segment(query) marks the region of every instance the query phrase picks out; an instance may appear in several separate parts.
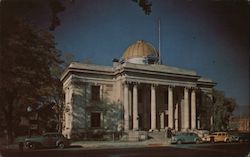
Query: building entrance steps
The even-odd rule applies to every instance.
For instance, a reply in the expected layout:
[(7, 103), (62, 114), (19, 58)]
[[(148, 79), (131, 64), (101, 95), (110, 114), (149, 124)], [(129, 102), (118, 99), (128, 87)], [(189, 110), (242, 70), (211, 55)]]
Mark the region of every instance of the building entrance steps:
[(167, 143), (171, 140), (168, 138), (167, 139), (167, 135), (166, 132), (151, 132), (149, 133), (148, 134), (148, 138), (149, 136), (148, 141), (148, 142), (157, 143)]
[(168, 132), (163, 131), (165, 132), (155, 132), (139, 131), (129, 131), (125, 133), (122, 138), (121, 141), (131, 141), (129, 142), (143, 141), (147, 143), (158, 144), (165, 144), (170, 142), (170, 138), (167, 138), (167, 134), (166, 133)]

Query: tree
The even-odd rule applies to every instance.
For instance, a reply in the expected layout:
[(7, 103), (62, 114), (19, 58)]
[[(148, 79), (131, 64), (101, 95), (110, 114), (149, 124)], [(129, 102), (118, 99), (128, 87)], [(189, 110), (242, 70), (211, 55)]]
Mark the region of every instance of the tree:
[[(207, 129), (213, 131), (218, 131), (227, 130), (229, 123), (229, 119), (233, 112), (237, 104), (236, 103), (234, 99), (225, 97), (224, 93), (222, 91), (214, 90), (213, 89), (212, 97), (209, 96), (205, 93), (201, 91), (200, 90), (198, 94), (200, 99), (199, 98), (197, 102), (199, 106), (197, 110), (198, 114), (198, 116), (200, 119), (201, 128), (203, 129)], [(211, 116), (213, 121), (213, 123), (211, 126)]]
[(147, 1), (149, 0), (131, 0), (133, 1), (137, 3), (138, 3), (138, 4), (143, 10), (146, 15), (150, 15), (151, 11), (151, 9), (152, 3), (150, 2)]
[[(0, 34), (1, 38), (0, 49), (1, 50), (0, 57), (0, 92), (1, 90), (0, 99), (0, 111), (3, 116), (4, 120), (2, 124), (6, 127), (8, 135), (10, 141), (13, 141), (14, 128), (18, 126), (20, 120), (20, 116), (25, 113), (28, 105), (37, 106), (37, 100), (42, 97), (47, 97), (51, 96), (51, 88), (56, 79), (52, 76), (51, 69), (53, 66), (57, 66), (61, 63), (60, 59), (59, 52), (55, 47), (54, 37), (48, 32), (44, 30), (34, 29), (33, 26), (22, 19), (17, 17), (12, 14), (3, 14), (1, 17)], [(3, 7), (2, 4), (0, 10)]]
[(197, 106), (198, 104), (197, 110), (198, 116), (200, 123), (201, 130), (202, 129), (209, 130), (213, 130), (210, 120), (211, 120), (211, 116), (213, 116), (213, 104), (212, 97), (210, 96), (206, 93), (200, 90), (197, 94), (197, 97), (199, 97), (199, 99), (197, 99)]
[(214, 121), (214, 130), (216, 131), (227, 130), (229, 125), (229, 120), (232, 115), (232, 114), (234, 110), (237, 105), (234, 99), (225, 97), (224, 93), (220, 91), (214, 90), (213, 93), (214, 105), (213, 109), (214, 109), (213, 113)]
[[(26, 19), (30, 22), (32, 22), (38, 24), (38, 25), (45, 22), (49, 22), (47, 26), (49, 30), (54, 31), (56, 27), (60, 25), (60, 20), (58, 16), (59, 13), (64, 11), (65, 9), (61, 0), (11, 0), (2, 0), (1, 2), (0, 0), (1, 11), (1, 15), (3, 16), (7, 15), (12, 16), (18, 16)], [(46, 12), (48, 17), (41, 16), (40, 14), (45, 10), (47, 10), (50, 9), (50, 12)]]

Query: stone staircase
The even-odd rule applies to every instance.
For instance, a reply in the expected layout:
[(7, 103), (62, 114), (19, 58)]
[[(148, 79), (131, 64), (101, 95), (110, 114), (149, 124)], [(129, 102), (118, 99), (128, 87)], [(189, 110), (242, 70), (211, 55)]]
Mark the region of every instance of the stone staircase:
[(170, 140), (167, 136), (165, 131), (163, 132), (154, 132), (138, 131), (130, 131), (125, 134), (127, 135), (124, 135), (122, 140), (127, 141), (144, 141), (145, 143), (152, 144), (166, 144), (170, 142)]
[(149, 143), (153, 143), (157, 144), (157, 143), (161, 144), (168, 143), (170, 141), (169, 137), (168, 139), (165, 131), (163, 132), (149, 132), (148, 135), (149, 139), (147, 140)]

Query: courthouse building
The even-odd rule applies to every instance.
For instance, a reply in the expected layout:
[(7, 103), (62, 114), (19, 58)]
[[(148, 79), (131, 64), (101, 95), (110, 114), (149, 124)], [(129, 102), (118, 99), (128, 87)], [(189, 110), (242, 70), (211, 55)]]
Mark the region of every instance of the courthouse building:
[[(140, 130), (149, 131), (159, 131), (163, 130), (167, 127), (178, 131), (185, 130), (199, 129), (201, 126), (200, 122), (202, 116), (197, 111), (202, 102), (201, 99), (201, 93), (205, 93), (208, 98), (212, 99), (212, 89), (215, 84), (212, 80), (206, 79), (198, 75), (195, 71), (159, 64), (159, 53), (150, 43), (140, 40), (129, 46), (124, 52), (120, 59), (113, 59), (113, 66), (106, 66), (73, 62), (69, 66), (64, 72), (61, 78), (63, 85), (63, 89), (65, 93), (65, 105), (63, 129), (63, 134), (69, 137), (75, 132), (80, 132), (81, 130), (101, 128), (104, 129), (110, 129), (107, 123), (111, 123), (110, 118), (117, 119), (117, 123), (111, 125), (117, 127), (122, 127), (123, 131), (136, 131)], [(117, 109), (121, 110), (121, 116), (113, 117), (107, 114), (108, 107), (102, 107), (102, 105), (107, 106), (110, 105), (117, 105)], [(116, 112), (113, 107), (111, 112)]]

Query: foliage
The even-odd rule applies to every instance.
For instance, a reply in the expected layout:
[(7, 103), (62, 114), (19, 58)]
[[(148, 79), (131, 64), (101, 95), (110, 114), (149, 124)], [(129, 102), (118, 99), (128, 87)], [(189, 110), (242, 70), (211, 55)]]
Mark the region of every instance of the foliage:
[[(59, 52), (55, 47), (54, 37), (48, 32), (44, 30), (34, 29), (32, 25), (22, 19), (10, 14), (3, 14), (1, 18), (0, 33), (1, 38), (0, 51), (1, 49), (0, 58), (0, 92), (1, 90), (0, 99), (0, 111), (3, 116), (4, 120), (2, 124), (7, 127), (8, 135), (10, 140), (13, 140), (13, 136), (14, 130), (18, 125), (20, 121), (20, 117), (25, 114), (28, 105), (34, 107), (42, 104), (46, 104), (48, 100), (42, 100), (41, 97), (51, 97), (52, 93), (55, 88), (55, 82), (58, 82), (58, 78), (52, 76), (52, 67), (58, 67), (61, 62), (59, 58)], [(4, 7), (2, 4), (0, 8)]]
[(122, 108), (120, 104), (114, 103), (108, 103), (108, 101), (104, 99), (99, 104), (99, 108), (101, 108), (104, 113), (104, 128), (108, 130), (110, 130), (114, 132), (117, 131), (118, 128), (121, 123), (123, 118), (122, 117)]
[(131, 0), (133, 1), (137, 3), (138, 3), (138, 4), (143, 10), (146, 15), (150, 15), (151, 11), (151, 9), (152, 3), (150, 2), (147, 1), (149, 0)]
[[(8, 15), (10, 16), (8, 17), (17, 16), (24, 18), (30, 22), (31, 22), (35, 23), (39, 25), (47, 20), (48, 20), (48, 26), (49, 30), (53, 31), (56, 27), (60, 25), (60, 20), (58, 16), (59, 13), (64, 11), (65, 9), (61, 0), (2, 0), (0, 4), (1, 8), (1, 14), (5, 16)], [(45, 16), (40, 14), (46, 10), (46, 16), (48, 17), (43, 17)]]
[[(203, 129), (207, 129), (213, 131), (220, 131), (227, 130), (229, 125), (229, 119), (233, 112), (237, 104), (236, 103), (234, 99), (225, 97), (224, 93), (222, 91), (214, 90), (213, 89), (212, 99), (205, 93), (201, 91), (199, 92), (202, 99), (198, 99), (198, 101), (199, 107), (197, 108), (198, 114), (200, 117), (201, 128)], [(211, 116), (213, 119), (213, 124), (211, 127)]]
[(236, 103), (234, 99), (225, 97), (224, 93), (220, 91), (214, 90), (213, 94), (214, 104), (214, 113), (213, 111), (214, 119), (214, 129), (217, 131), (223, 130), (227, 130), (229, 125), (229, 120), (237, 104)]
[(198, 94), (200, 98), (200, 99), (197, 100), (197, 104), (199, 105), (197, 108), (198, 115), (200, 122), (200, 127), (203, 129), (207, 130), (211, 130), (213, 129), (210, 122), (210, 119), (213, 114), (213, 103), (211, 97), (210, 97), (205, 93), (203, 91), (199, 91)]

